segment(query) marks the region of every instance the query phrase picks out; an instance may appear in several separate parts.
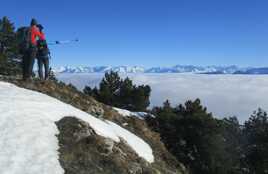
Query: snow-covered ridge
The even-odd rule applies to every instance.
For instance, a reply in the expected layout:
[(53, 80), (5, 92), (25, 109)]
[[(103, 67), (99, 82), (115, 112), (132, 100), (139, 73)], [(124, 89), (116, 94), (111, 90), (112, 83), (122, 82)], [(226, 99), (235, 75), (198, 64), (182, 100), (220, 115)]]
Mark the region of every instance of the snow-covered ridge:
[(245, 72), (250, 69), (252, 68), (249, 67), (243, 68), (232, 65), (233, 66), (203, 66), (183, 65), (175, 65), (177, 66), (165, 67), (156, 67), (146, 68), (139, 66), (97, 66), (93, 67), (87, 66), (76, 66), (78, 67), (66, 66), (58, 67), (54, 68), (54, 72), (59, 73), (102, 73), (111, 71), (115, 71), (121, 73), (215, 73), (228, 74), (232, 74), (238, 72)]
[(150, 162), (154, 162), (154, 157), (150, 146), (140, 138), (116, 124), (112, 122), (98, 119), (91, 115), (62, 102), (56, 99), (40, 93), (22, 88), (20, 88), (10, 83), (0, 82), (0, 155), (0, 174), (34, 174), (39, 173), (43, 174), (48, 173), (59, 174), (63, 174), (64, 172), (58, 160), (59, 159), (58, 152), (58, 140), (56, 136), (59, 133), (55, 122), (66, 116), (74, 116), (88, 123), (95, 131), (99, 135), (113, 140), (118, 143), (122, 137), (139, 156)]
[(146, 70), (142, 67), (136, 66), (114, 66), (116, 67), (108, 66), (95, 66), (97, 67), (81, 66), (76, 67), (68, 66), (61, 66), (63, 67), (59, 67), (53, 68), (53, 71), (57, 73), (102, 73), (112, 71), (114, 71), (122, 73), (144, 73), (145, 71)]

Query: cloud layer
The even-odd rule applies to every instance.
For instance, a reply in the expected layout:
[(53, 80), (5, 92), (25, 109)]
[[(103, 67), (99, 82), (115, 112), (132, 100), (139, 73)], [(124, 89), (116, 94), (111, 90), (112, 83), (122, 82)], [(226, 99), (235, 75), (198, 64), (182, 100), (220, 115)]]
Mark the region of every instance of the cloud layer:
[[(207, 75), (185, 74), (127, 74), (136, 84), (146, 84), (150, 85), (152, 89), (151, 102), (151, 106), (157, 106), (162, 104), (164, 100), (168, 99), (175, 105), (186, 102), (186, 100), (200, 98), (204, 106), (217, 117), (221, 118), (236, 115), (242, 123), (249, 118), (250, 114), (259, 107), (268, 110), (268, 76), (262, 75)], [(97, 86), (104, 74), (60, 74), (57, 78), (67, 83), (72, 83), (82, 90), (85, 85), (93, 86)], [(121, 75), (124, 77), (127, 75)]]

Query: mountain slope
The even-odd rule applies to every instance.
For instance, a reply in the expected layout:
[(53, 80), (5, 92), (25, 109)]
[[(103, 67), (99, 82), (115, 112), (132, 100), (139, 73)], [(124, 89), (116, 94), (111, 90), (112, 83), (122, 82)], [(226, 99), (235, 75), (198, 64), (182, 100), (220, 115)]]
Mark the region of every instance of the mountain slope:
[[(69, 105), (63, 103), (46, 95), (23, 89), (7, 83), (0, 82), (0, 97), (7, 100), (1, 100), (1, 113), (3, 113), (1, 117), (1, 127), (9, 133), (1, 137), (1, 142), (5, 142), (0, 148), (2, 159), (0, 163), (5, 165), (1, 167), (2, 172), (3, 173), (9, 169), (14, 170), (14, 174), (20, 171), (27, 170), (23, 173), (35, 173), (38, 171), (42, 171), (48, 168), (52, 168), (56, 169), (56, 173), (64, 173), (57, 161), (57, 140), (55, 136), (58, 132), (55, 126), (54, 122), (59, 120), (66, 116), (71, 115), (76, 117), (88, 123), (98, 135), (109, 138), (118, 143), (122, 137), (122, 139), (135, 150), (135, 152), (150, 163), (154, 161), (152, 151), (148, 144), (133, 134), (117, 125), (114, 123), (107, 121), (102, 121)], [(6, 164), (12, 159), (14, 160), (13, 165)], [(30, 144), (34, 150), (30, 152), (28, 148)], [(46, 151), (45, 156), (39, 155), (42, 151)], [(24, 169), (27, 164), (32, 165)], [(10, 125), (10, 127), (5, 128), (5, 125)], [(39, 165), (47, 163), (45, 166)], [(22, 139), (15, 137), (23, 137)], [(8, 160), (4, 158), (8, 156)], [(13, 110), (12, 107), (16, 106)], [(17, 152), (14, 155), (13, 152)]]
[[(131, 173), (131, 171), (137, 171), (133, 173), (183, 173), (183, 167), (166, 151), (159, 138), (156, 134), (147, 129), (144, 121), (133, 117), (127, 118), (122, 116), (115, 110), (108, 106), (100, 104), (92, 99), (84, 97), (81, 93), (73, 88), (65, 85), (52, 82), (42, 83), (35, 81), (28, 83), (24, 83), (18, 80), (10, 79), (8, 81), (32, 89), (38, 89), (39, 91), (61, 99), (64, 103), (58, 100), (37, 92), (20, 88), (12, 84), (4, 82), (0, 82), (0, 94), (1, 102), (0, 109), (1, 113), (0, 120), (1, 133), (0, 142), (1, 151), (0, 162), (0, 173), (22, 174), (27, 173), (68, 173), (74, 173), (78, 174), (86, 171), (90, 173), (111, 173), (115, 168), (120, 173)], [(84, 112), (66, 103), (70, 103), (87, 112)], [(50, 172), (48, 169), (54, 169)]]

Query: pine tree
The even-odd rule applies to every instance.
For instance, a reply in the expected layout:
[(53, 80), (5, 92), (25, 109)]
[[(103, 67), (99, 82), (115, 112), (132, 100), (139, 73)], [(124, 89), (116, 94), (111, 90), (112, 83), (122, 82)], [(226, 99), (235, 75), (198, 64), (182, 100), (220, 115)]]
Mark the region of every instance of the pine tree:
[(118, 101), (118, 107), (125, 109), (133, 110), (134, 106), (133, 105), (133, 101), (132, 94), (134, 86), (133, 85), (132, 81), (127, 77), (125, 80), (123, 80), (120, 86), (120, 88), (117, 101)]
[(116, 72), (111, 71), (106, 73), (100, 84), (99, 89), (95, 87), (93, 90), (89, 87), (85, 87), (84, 89), (84, 93), (88, 95), (92, 96), (97, 99), (97, 100), (106, 104), (109, 105), (134, 111), (145, 111), (146, 109), (150, 104), (150, 96), (151, 90), (150, 86), (146, 85), (137, 86), (133, 84), (132, 79), (131, 81), (128, 77), (124, 79), (121, 79), (118, 73)]
[(225, 167), (224, 162), (226, 159), (225, 157), (224, 140), (221, 134), (221, 130), (217, 120), (213, 118), (211, 113), (208, 113), (206, 108), (202, 106), (200, 100), (198, 99), (194, 101), (187, 101), (184, 105), (180, 105), (174, 108), (170, 106), (169, 100), (165, 102), (163, 107), (153, 109), (153, 112), (156, 116), (158, 123), (158, 128), (157, 128), (160, 133), (162, 139), (169, 151), (178, 158), (179, 161), (181, 161), (190, 168), (192, 173), (208, 174), (212, 174), (216, 173), (219, 174), (223, 173), (227, 173), (227, 169)]
[(245, 126), (244, 133), (246, 139), (245, 148), (244, 146), (245, 157), (244, 161), (245, 160), (249, 169), (250, 173), (256, 174), (263, 173), (267, 173), (268, 171), (268, 120), (267, 113), (261, 109), (258, 109), (258, 111), (255, 111), (251, 116), (248, 121), (245, 122)]
[(92, 96), (92, 91), (91, 87), (87, 86), (85, 86), (84, 90), (83, 88), (83, 93), (87, 95)]
[(10, 22), (10, 20), (6, 17), (2, 17), (4, 18), (0, 19), (0, 74), (8, 75), (13, 74), (18, 74), (20, 71), (20, 64), (18, 58), (19, 57), (18, 52), (16, 39), (15, 34), (15, 29), (14, 24)]
[(116, 98), (117, 100), (117, 95), (118, 95), (121, 83), (121, 80), (119, 74), (116, 72), (110, 71), (112, 72), (106, 73), (100, 84), (98, 99), (100, 101), (106, 104), (110, 105), (114, 105), (117, 103)]
[(244, 142), (243, 140), (242, 127), (239, 123), (237, 117), (233, 116), (234, 117), (225, 118), (221, 120), (219, 120), (219, 122), (221, 129), (222, 135), (224, 139), (225, 140), (223, 145), (224, 147), (225, 152), (225, 156), (228, 160), (223, 164), (228, 168), (228, 173), (237, 174), (243, 173), (242, 166), (241, 162), (243, 162), (243, 154), (242, 145)]
[(134, 106), (132, 110), (135, 111), (146, 111), (146, 109), (150, 104), (150, 96), (151, 90), (150, 86), (146, 85), (142, 85), (137, 87), (136, 86), (134, 87), (132, 95), (133, 102), (133, 106)]
[(14, 33), (15, 28), (13, 23), (11, 23), (7, 17), (2, 17), (4, 18), (0, 19), (0, 54), (3, 55), (7, 54), (10, 49), (11, 49), (13, 45), (14, 47), (15, 31)]

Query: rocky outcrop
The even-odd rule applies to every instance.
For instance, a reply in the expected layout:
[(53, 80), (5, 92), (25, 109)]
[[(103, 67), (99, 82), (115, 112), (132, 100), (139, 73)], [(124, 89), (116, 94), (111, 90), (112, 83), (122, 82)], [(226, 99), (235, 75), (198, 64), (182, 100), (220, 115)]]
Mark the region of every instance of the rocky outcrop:
[[(56, 123), (60, 132), (58, 136), (60, 147), (59, 151), (60, 153), (60, 162), (66, 174), (135, 174), (156, 174), (160, 173), (171, 174), (179, 173), (161, 167), (161, 169), (154, 164), (151, 164), (142, 159), (126, 144), (122, 140), (120, 143), (116, 143), (110, 139), (105, 138), (97, 135), (94, 131), (90, 126), (90, 125), (74, 117), (66, 117)], [(165, 169), (165, 172), (161, 171)]]
[(184, 165), (177, 161), (177, 160), (173, 155), (169, 153), (162, 142), (159, 134), (151, 130), (147, 124), (145, 120), (140, 119), (134, 116), (132, 117), (123, 117), (115, 110), (113, 110), (113, 108), (109, 106), (104, 106), (104, 118), (115, 122), (120, 125), (124, 128), (135, 134), (144, 140), (152, 147), (154, 154), (155, 160), (154, 164), (151, 164), (156, 168), (158, 173), (164, 174), (183, 173), (187, 173), (187, 171), (184, 166)]

